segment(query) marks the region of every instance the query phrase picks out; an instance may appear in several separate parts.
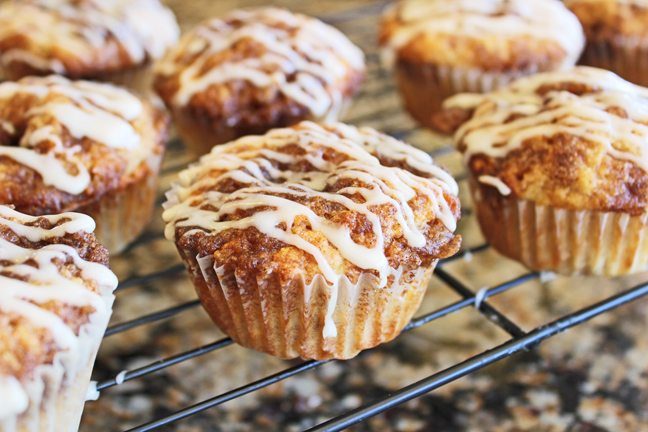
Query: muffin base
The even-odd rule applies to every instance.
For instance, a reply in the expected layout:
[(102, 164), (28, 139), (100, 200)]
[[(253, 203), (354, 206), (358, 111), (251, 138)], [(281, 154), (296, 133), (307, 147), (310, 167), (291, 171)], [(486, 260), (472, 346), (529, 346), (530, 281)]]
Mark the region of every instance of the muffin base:
[(578, 211), (537, 205), (533, 202), (519, 199), (513, 195), (503, 196), (494, 188), (477, 182), (473, 177), (469, 181), (481, 229), (487, 241), (500, 253), (523, 264), (534, 271), (550, 271), (569, 276), (616, 276), (648, 270), (648, 214), (636, 216), (620, 213), (585, 210)]
[(323, 360), (334, 358), (347, 359), (354, 357), (361, 351), (391, 340), (397, 336), (419, 307), (437, 261), (426, 269), (421, 269), (411, 283), (397, 283), (391, 288), (377, 288), (373, 282), (375, 277), (364, 276), (354, 285), (344, 276), (335, 284), (329, 286), (321, 275), (316, 276), (308, 286), (301, 276), (282, 283), (279, 276), (238, 271), (234, 268), (214, 268), (213, 256), (198, 258), (196, 252), (179, 250), (193, 280), (199, 298), (205, 309), (218, 327), (238, 344), (282, 358), (296, 358)]
[(628, 81), (644, 87), (648, 86), (648, 74), (645, 73), (648, 68), (648, 40), (644, 41), (639, 41), (635, 39), (625, 38), (619, 36), (614, 41), (603, 39), (588, 41), (586, 48), (581, 59), (580, 64), (591, 66), (611, 71)]
[(149, 159), (146, 171), (123, 187), (106, 194), (97, 201), (73, 210), (91, 216), (96, 222), (95, 234), (99, 242), (105, 246), (111, 255), (122, 251), (144, 231), (151, 217), (156, 199), (159, 169), (163, 155), (157, 155)]
[[(210, 152), (214, 146), (230, 142), (244, 136), (255, 135), (263, 135), (271, 129), (293, 126), (304, 120), (319, 121), (326, 121), (326, 119), (314, 118), (307, 116), (295, 116), (283, 117), (280, 121), (270, 124), (259, 126), (241, 125), (231, 126), (224, 120), (214, 120), (204, 116), (196, 116), (185, 107), (169, 107), (170, 113), (179, 135), (190, 151), (197, 157)], [(338, 118), (344, 117), (352, 102), (351, 98), (344, 98), (339, 109)]]
[(404, 104), (409, 112), (422, 126), (433, 129), (432, 116), (441, 109), (443, 101), (453, 95), (464, 92), (485, 93), (503, 86), (516, 79), (539, 72), (535, 69), (504, 72), (485, 72), (479, 69), (470, 69), (397, 61), (395, 65), (394, 76)]

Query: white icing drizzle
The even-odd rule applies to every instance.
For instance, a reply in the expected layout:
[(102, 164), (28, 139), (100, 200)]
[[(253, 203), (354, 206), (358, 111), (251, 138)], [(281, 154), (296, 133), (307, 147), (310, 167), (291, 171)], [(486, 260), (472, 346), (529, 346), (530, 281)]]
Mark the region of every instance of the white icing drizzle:
[(476, 309), (479, 309), (481, 305), (486, 298), (487, 292), (488, 294), (489, 287), (484, 287), (479, 290), (478, 291), (475, 296), (475, 302), (474, 304)]
[(498, 189), (499, 193), (504, 196), (510, 195), (512, 191), (503, 181), (496, 177), (487, 175), (483, 175), (478, 178), (478, 182), (492, 186)]
[[(109, 85), (80, 81), (70, 81), (64, 78), (52, 76), (45, 78), (35, 78), (0, 84), (0, 104), (11, 104), (14, 97), (19, 94), (30, 94), (38, 98), (33, 103), (33, 108), (25, 113), (28, 123), (39, 117), (45, 116), (54, 118), (56, 122), (66, 128), (73, 137), (78, 139), (86, 137), (104, 145), (133, 152), (133, 157), (129, 159), (129, 172), (142, 162), (138, 153), (146, 153), (140, 142), (140, 137), (131, 124), (143, 111), (142, 101), (125, 90)], [(78, 145), (66, 147), (58, 136), (54, 127), (49, 124), (29, 131), (21, 137), (19, 146), (0, 146), (0, 155), (5, 155), (20, 163), (33, 169), (41, 175), (45, 184), (71, 194), (81, 194), (90, 184), (91, 179), (88, 169), (81, 161), (78, 154), (81, 149)], [(15, 133), (16, 127), (6, 119), (0, 119), (0, 125), (10, 134)], [(35, 152), (34, 148), (43, 142), (51, 144), (47, 152)], [(75, 173), (70, 173), (66, 167), (66, 162), (76, 168)], [(65, 97), (65, 102), (60, 101), (60, 96)]]
[[(183, 37), (179, 45), (172, 49), (156, 67), (157, 71), (165, 76), (179, 73), (180, 86), (174, 97), (174, 103), (180, 106), (187, 104), (192, 96), (205, 90), (212, 85), (243, 79), (260, 88), (276, 85), (284, 95), (307, 107), (317, 119), (337, 120), (343, 96), (337, 82), (346, 76), (350, 68), (360, 71), (364, 69), (364, 56), (361, 50), (351, 43), (342, 33), (318, 20), (277, 8), (261, 8), (235, 11), (222, 18), (209, 21)], [(249, 38), (264, 46), (267, 51), (260, 56), (244, 58), (221, 63), (201, 74), (205, 64), (213, 55), (228, 49), (240, 41)], [(237, 20), (241, 24), (228, 24), (227, 20)], [(278, 27), (288, 27), (290, 31)]]
[[(19, 276), (27, 281), (0, 275), (0, 314), (7, 313), (17, 314), (29, 320), (34, 325), (48, 330), (58, 348), (54, 363), (63, 367), (68, 381), (72, 381), (78, 369), (88, 362), (88, 336), (99, 337), (104, 330), (111, 312), (113, 297), (112, 293), (118, 284), (114, 274), (103, 265), (83, 260), (74, 248), (60, 244), (51, 244), (38, 249), (25, 248), (0, 238), (0, 269)], [(19, 213), (5, 206), (0, 206), (0, 224), (12, 230), (15, 234), (32, 242), (60, 237), (67, 233), (92, 232), (95, 226), (94, 221), (88, 216), (72, 213), (44, 217), (54, 224), (63, 219), (70, 219), (51, 230), (25, 224), (39, 219)], [(18, 382), (14, 377), (0, 376), (0, 382), (12, 385), (0, 385), (0, 401), (10, 398), (17, 403), (10, 405), (0, 404), (0, 419), (23, 412), (27, 407), (25, 400), (37, 402), (39, 396), (33, 394), (33, 386), (26, 382)], [(77, 336), (59, 316), (35, 305), (53, 300), (60, 301), (65, 304), (77, 306), (91, 306), (96, 311), (91, 314), (89, 323), (84, 325)], [(61, 274), (55, 264), (57, 260), (64, 261), (71, 260), (80, 271), (80, 276), (83, 280), (96, 282), (100, 293), (95, 293), (80, 283)], [(35, 262), (36, 266), (24, 264), (27, 260)], [(36, 376), (25, 379), (35, 381)]]
[(115, 378), (115, 381), (116, 385), (120, 385), (124, 383), (126, 375), (128, 371), (124, 370), (125, 371), (121, 371)]
[(90, 0), (79, 2), (71, 0), (35, 0), (19, 1), (13, 0), (0, 5), (0, 40), (7, 39), (17, 35), (27, 36), (37, 49), (27, 48), (23, 49), (13, 48), (1, 54), (0, 61), (4, 64), (19, 61), (26, 63), (37, 69), (62, 74), (67, 72), (65, 65), (58, 58), (51, 58), (52, 50), (64, 50), (66, 54), (90, 66), (96, 58), (96, 50), (106, 46), (113, 37), (123, 47), (133, 64), (143, 63), (147, 58), (158, 59), (179, 39), (179, 29), (173, 13), (157, 0)]
[[(166, 237), (175, 241), (175, 227), (201, 227), (187, 231), (186, 236), (200, 230), (215, 235), (227, 229), (243, 229), (254, 227), (262, 233), (303, 250), (313, 256), (328, 283), (335, 283), (339, 277), (321, 250), (315, 245), (291, 231), (297, 216), (306, 217), (314, 230), (321, 232), (346, 260), (363, 269), (379, 271), (379, 286), (386, 286), (389, 275), (395, 274), (385, 255), (385, 238), (379, 217), (371, 211), (373, 206), (388, 205), (394, 209), (393, 215), (410, 247), (424, 247), (426, 239), (407, 201), (422, 193), (429, 201), (436, 217), (451, 231), (456, 230), (456, 220), (443, 194), (457, 195), (457, 183), (425, 153), (392, 138), (367, 128), (360, 129), (340, 124), (331, 125), (335, 134), (311, 122), (302, 122), (298, 127), (272, 130), (264, 136), (248, 136), (226, 145), (216, 147), (197, 164), (179, 174), (180, 180), (169, 193), (163, 216), (167, 223)], [(363, 215), (371, 224), (375, 243), (371, 248), (354, 242), (348, 229), (314, 213), (311, 209), (295, 200), (302, 197), (309, 199), (317, 197), (342, 205), (350, 211)], [(432, 178), (423, 178), (401, 169), (383, 166), (373, 154), (406, 163)], [(278, 162), (309, 162), (316, 171), (304, 172), (283, 171), (273, 167), (271, 160)], [(223, 193), (211, 190), (217, 183), (230, 179), (247, 185), (233, 193)], [(251, 216), (234, 221), (222, 220), (238, 210), (252, 209), (268, 205), (268, 210), (258, 211)], [(328, 192), (324, 190), (343, 179), (359, 180), (363, 185)], [(327, 149), (346, 156), (347, 160), (336, 165), (322, 157)], [(304, 153), (299, 156), (287, 155), (281, 151), (285, 145), (297, 145)], [(364, 202), (358, 204), (343, 194), (363, 196)], [(215, 178), (206, 174), (215, 170), (225, 172)]]
[(16, 413), (22, 413), (28, 408), (29, 402), (28, 394), (27, 394), (18, 380), (12, 376), (0, 376), (0, 421)]
[[(641, 123), (648, 123), (648, 89), (634, 85), (607, 71), (586, 67), (577, 67), (569, 71), (544, 73), (518, 80), (507, 87), (485, 95), (458, 95), (447, 100), (443, 106), (447, 108), (455, 106), (467, 108), (471, 105), (476, 108), (472, 118), (461, 126), (455, 134), (455, 144), (465, 149), (464, 155), (467, 161), (475, 154), (484, 154), (496, 158), (504, 157), (511, 151), (520, 147), (525, 140), (538, 136), (549, 137), (561, 133), (580, 137), (602, 146), (611, 157), (633, 163), (648, 173), (648, 126)], [(601, 91), (579, 96), (566, 91), (550, 91), (541, 96), (536, 92), (541, 86), (562, 83), (585, 84)], [(627, 114), (628, 119), (609, 112), (610, 108), (622, 108)], [(505, 123), (505, 120), (520, 113), (521, 118)]]
[(390, 37), (384, 55), (387, 62), (392, 63), (396, 52), (422, 34), (457, 34), (476, 37), (493, 36), (512, 37), (526, 35), (543, 40), (555, 41), (563, 48), (566, 54), (562, 67), (566, 68), (574, 65), (581, 53), (585, 43), (583, 31), (579, 21), (559, 0), (404, 0), (396, 4), (386, 13), (399, 19), (399, 27)]
[(97, 386), (98, 382), (96, 381), (91, 381), (89, 384), (86, 394), (85, 401), (95, 401), (99, 399), (100, 395), (100, 391), (98, 389), (97, 391)]

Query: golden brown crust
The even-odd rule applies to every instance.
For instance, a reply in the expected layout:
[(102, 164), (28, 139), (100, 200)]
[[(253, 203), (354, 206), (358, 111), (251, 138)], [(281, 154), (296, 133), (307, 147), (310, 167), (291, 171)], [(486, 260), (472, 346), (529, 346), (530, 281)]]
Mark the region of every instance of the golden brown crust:
[[(557, 69), (565, 60), (566, 52), (557, 42), (545, 40), (538, 40), (532, 37), (523, 35), (515, 38), (489, 37), (473, 37), (465, 35), (443, 34), (426, 34), (416, 38), (410, 43), (399, 50), (397, 56), (397, 61), (418, 64), (430, 64), (470, 69), (474, 68), (484, 71), (493, 72), (522, 71), (537, 68), (537, 71), (547, 71)], [(388, 29), (391, 24), (384, 24)], [(387, 34), (390, 30), (382, 30)]]
[(546, 205), (575, 210), (585, 209), (603, 211), (624, 212), (635, 216), (643, 213), (646, 207), (648, 194), (648, 174), (631, 162), (617, 160), (602, 152), (600, 146), (581, 138), (565, 134), (560, 134), (550, 137), (538, 137), (526, 140), (519, 149), (513, 151), (504, 159), (496, 159), (480, 155), (474, 156), (469, 163), (469, 167), (476, 177), (487, 175), (498, 177), (509, 187), (516, 196), (535, 202), (539, 205)]
[(564, 3), (579, 19), (584, 29), (588, 42), (600, 40), (608, 41), (612, 43), (619, 43), (623, 45), (626, 41), (620, 38), (630, 37), (645, 41), (648, 36), (648, 4), (643, 4), (613, 0), (569, 0)]
[[(162, 154), (167, 138), (169, 117), (142, 99), (143, 111), (138, 117), (129, 123), (140, 136), (140, 144), (150, 156), (144, 155), (143, 160), (131, 173), (127, 171), (128, 165), (134, 156), (131, 150), (110, 147), (86, 137), (76, 138), (53, 116), (46, 114), (31, 117), (26, 114), (35, 107), (39, 107), (51, 102), (64, 103), (73, 103), (69, 98), (57, 93), (52, 93), (41, 99), (31, 94), (19, 92), (7, 99), (0, 100), (0, 118), (13, 125), (15, 131), (10, 133), (0, 127), (0, 146), (16, 146), (24, 135), (48, 125), (53, 127), (53, 133), (59, 138), (65, 147), (79, 146), (80, 150), (77, 155), (90, 174), (90, 184), (82, 193), (73, 194), (60, 190), (53, 186), (44, 184), (43, 178), (39, 172), (14, 160), (8, 155), (0, 155), (0, 204), (13, 204), (18, 211), (34, 215), (58, 213), (74, 210), (96, 201), (106, 194), (120, 190), (150, 174), (150, 169), (147, 160), (152, 154)], [(35, 150), (43, 152), (55, 144), (47, 140), (36, 145)], [(71, 165), (66, 168), (71, 174), (75, 173), (76, 167)]]
[[(555, 70), (563, 64), (568, 54), (563, 46), (555, 40), (522, 34), (488, 34), (474, 35), (456, 32), (435, 31), (432, 23), (429, 31), (422, 31), (402, 46), (396, 48), (396, 61), (414, 64), (430, 64), (460, 68), (477, 69), (491, 72), (522, 71), (532, 69), (539, 71)], [(411, 24), (403, 21), (400, 16), (398, 7), (395, 7), (383, 16), (379, 33), (380, 46), (387, 47), (395, 34)], [(400, 1), (401, 8), (407, 1)], [(499, 17), (501, 13), (494, 14), (493, 18)]]
[[(635, 216), (644, 213), (648, 202), (648, 174), (634, 162), (614, 157), (606, 147), (590, 139), (584, 134), (560, 132), (550, 135), (540, 134), (523, 140), (518, 148), (512, 150), (502, 157), (492, 157), (478, 152), (470, 157), (468, 165), (475, 179), (485, 175), (498, 178), (520, 199), (532, 201), (539, 205), (545, 205), (574, 210), (595, 210), (605, 212), (623, 212)], [(544, 96), (560, 90), (580, 97), (605, 92), (602, 86), (592, 83), (561, 81), (538, 86), (534, 93)], [(453, 106), (451, 101), (444, 111), (435, 115), (435, 121), (449, 132), (454, 132), (483, 107), (465, 109)], [(620, 106), (610, 106), (606, 111), (613, 116), (628, 119), (628, 113)], [(623, 140), (613, 140), (612, 146), (616, 150), (633, 152)], [(518, 113), (509, 116), (502, 124), (507, 124), (524, 119), (525, 115)], [(548, 112), (555, 108), (546, 105), (548, 98), (539, 112)], [(459, 150), (466, 152), (466, 144), (458, 137)], [(637, 120), (636, 124), (647, 124)]]

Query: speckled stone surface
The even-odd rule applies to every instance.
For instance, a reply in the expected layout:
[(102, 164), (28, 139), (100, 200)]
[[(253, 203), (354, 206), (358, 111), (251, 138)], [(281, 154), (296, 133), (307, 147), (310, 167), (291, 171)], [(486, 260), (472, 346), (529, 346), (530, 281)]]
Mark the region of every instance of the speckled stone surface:
[[(544, 342), (537, 351), (521, 353), (353, 427), (353, 431), (518, 432), (525, 431), (618, 432), (648, 431), (648, 301), (644, 298)], [(507, 340), (508, 335), (477, 312), (473, 307), (433, 322), (346, 362), (333, 362), (163, 428), (163, 431), (300, 431), (396, 390)], [(302, 362), (285, 361), (233, 345), (103, 391), (99, 400), (87, 403), (80, 431), (122, 431), (163, 416)], [(379, 13), (387, 3), (364, 0), (284, 0), (276, 3), (294, 10), (317, 16), (341, 29), (366, 51), (370, 75), (356, 104), (344, 120), (350, 123), (375, 127), (428, 150), (440, 145), (427, 133), (417, 128), (401, 107), (388, 72), (380, 68), (375, 38)], [(216, 341), (223, 337), (199, 306), (169, 318), (105, 338), (93, 376), (100, 381), (163, 358)], [(614, 279), (570, 279), (534, 280), (487, 300), (527, 331), (648, 279), (648, 274)], [(193, 288), (183, 272), (119, 291), (112, 325), (195, 299)], [(168, 268), (181, 263), (173, 246), (160, 236), (164, 226), (158, 209), (143, 243), (111, 261), (120, 281)], [(529, 271), (489, 250), (444, 266), (445, 270), (475, 290), (505, 282)], [(268, 3), (248, 0), (169, 0), (185, 31), (202, 20), (234, 8)], [(434, 277), (419, 314), (427, 313), (458, 300), (460, 296)], [(484, 242), (470, 210), (465, 181), (461, 182), (464, 216), (459, 225), (466, 249)], [(166, 159), (161, 194), (190, 159), (179, 142), (172, 142)], [(437, 158), (460, 178), (462, 170), (459, 157), (450, 150)]]

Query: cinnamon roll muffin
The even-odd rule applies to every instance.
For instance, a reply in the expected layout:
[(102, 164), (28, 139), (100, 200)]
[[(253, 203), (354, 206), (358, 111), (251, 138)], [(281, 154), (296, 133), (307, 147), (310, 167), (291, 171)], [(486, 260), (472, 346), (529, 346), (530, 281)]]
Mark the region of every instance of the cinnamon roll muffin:
[(504, 88), (485, 95), (469, 94), (456, 96), (444, 102), (445, 112), (439, 115), (438, 124), (445, 124), (448, 131), (455, 129), (454, 139), (467, 164), (471, 189), (482, 230), (489, 243), (504, 255), (517, 260), (534, 270), (549, 270), (568, 275), (589, 275), (614, 276), (648, 269), (648, 143), (648, 89), (633, 85), (608, 71), (578, 66), (571, 71), (546, 73), (519, 80)]
[(648, 67), (648, 0), (565, 0), (565, 4), (580, 20), (585, 32), (587, 43), (581, 62), (582, 64), (609, 70), (638, 85), (648, 86), (648, 77), (645, 72)]
[(77, 432), (95, 357), (110, 317), (117, 279), (108, 268), (108, 253), (92, 234), (94, 223), (90, 217), (81, 214), (67, 213), (56, 216), (31, 217), (18, 212), (0, 204), (0, 432), (37, 432), (42, 431)]
[(307, 121), (290, 128), (270, 130), (265, 136), (249, 136), (217, 148), (181, 174), (179, 183), (168, 193), (163, 216), (167, 222), (166, 237), (174, 241), (190, 273), (201, 301), (217, 326), (238, 343), (282, 358), (345, 359), (397, 336), (418, 308), (438, 259), (456, 254), (462, 240), (454, 233), (460, 213), (457, 185), (451, 176), (423, 152), (369, 128), (360, 129), (342, 124), (318, 125)]
[(180, 134), (191, 149), (200, 154), (208, 152), (214, 145), (224, 143), (244, 135), (261, 134), (272, 128), (292, 125), (302, 120), (335, 121), (340, 115), (358, 90), (365, 73), (364, 54), (340, 32), (316, 19), (277, 8), (260, 8), (234, 11), (221, 18), (209, 20), (182, 37), (181, 41), (156, 65), (155, 88), (170, 111)]
[(111, 85), (80, 81), (70, 81), (62, 77), (53, 76), (43, 78), (29, 77), (16, 82), (0, 83), (0, 204), (12, 204), (19, 211), (35, 216), (72, 211), (88, 214), (97, 222), (97, 237), (113, 252), (121, 250), (143, 230), (149, 220), (155, 198), (157, 179), (167, 135), (167, 117), (143, 100), (120, 88)]
[(179, 30), (173, 13), (157, 0), (10, 0), (0, 4), (0, 79), (17, 80), (25, 76), (59, 74), (74, 79), (85, 79), (111, 82), (128, 86), (145, 94), (151, 82), (147, 77), (152, 61), (162, 56), (168, 48), (178, 42)]
[(379, 37), (385, 62), (393, 66), (393, 72), (407, 110), (422, 126), (435, 127), (431, 122), (432, 115), (439, 110), (443, 100), (454, 94), (464, 92), (487, 92), (504, 85), (514, 79), (539, 72), (568, 69), (576, 63), (584, 46), (583, 30), (576, 17), (557, 0), (402, 0), (388, 8), (384, 14)]

